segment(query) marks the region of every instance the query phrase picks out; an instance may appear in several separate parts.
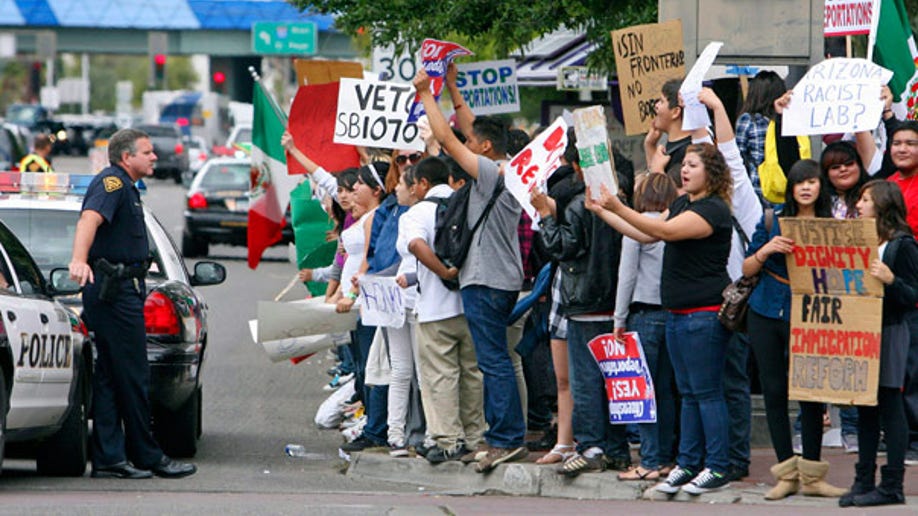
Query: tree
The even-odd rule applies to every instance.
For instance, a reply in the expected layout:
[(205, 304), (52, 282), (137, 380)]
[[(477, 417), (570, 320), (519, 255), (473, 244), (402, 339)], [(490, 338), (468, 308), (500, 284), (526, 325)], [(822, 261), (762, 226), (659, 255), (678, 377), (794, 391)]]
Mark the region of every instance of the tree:
[(512, 0), (469, 0), (449, 2), (431, 2), (427, 0), (380, 0), (373, 2), (362, 0), (288, 0), (298, 8), (322, 14), (336, 14), (336, 27), (343, 32), (353, 35), (370, 32), (374, 45), (394, 44), (400, 50), (406, 47), (417, 48), (423, 39), (429, 37), (445, 39), (451, 34), (467, 41), (473, 50), (477, 47), (493, 47), (496, 57), (504, 57), (538, 37), (564, 26), (583, 30), (589, 40), (599, 46), (588, 58), (588, 66), (607, 71), (614, 69), (614, 59), (610, 31), (638, 24), (655, 22), (657, 18), (657, 2), (645, 0), (530, 0), (523, 2)]

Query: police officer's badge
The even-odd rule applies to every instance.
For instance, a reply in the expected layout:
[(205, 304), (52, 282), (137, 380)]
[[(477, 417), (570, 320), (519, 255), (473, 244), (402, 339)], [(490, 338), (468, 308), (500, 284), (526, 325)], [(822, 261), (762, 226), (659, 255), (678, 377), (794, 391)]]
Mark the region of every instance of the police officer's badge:
[(123, 183), (118, 177), (112, 176), (108, 176), (103, 179), (104, 187), (106, 192), (110, 193), (115, 191), (123, 187)]

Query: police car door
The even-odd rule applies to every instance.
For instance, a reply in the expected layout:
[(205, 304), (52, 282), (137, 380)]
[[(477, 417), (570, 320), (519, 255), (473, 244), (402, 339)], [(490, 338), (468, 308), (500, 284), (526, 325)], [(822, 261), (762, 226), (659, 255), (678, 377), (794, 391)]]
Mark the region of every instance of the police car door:
[(41, 273), (21, 243), (4, 228), (0, 232), (2, 259), (0, 270), (8, 281), (8, 286), (0, 290), (0, 307), (3, 323), (11, 346), (14, 370), (14, 386), (11, 397), (10, 428), (46, 425), (48, 421), (58, 419), (67, 408), (70, 389), (73, 379), (73, 350), (69, 317), (62, 307), (44, 294)]

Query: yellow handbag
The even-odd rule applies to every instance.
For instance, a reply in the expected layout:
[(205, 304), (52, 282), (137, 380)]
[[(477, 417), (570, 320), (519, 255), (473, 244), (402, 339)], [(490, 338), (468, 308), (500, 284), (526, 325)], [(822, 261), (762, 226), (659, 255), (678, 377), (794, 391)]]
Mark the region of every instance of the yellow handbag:
[[(772, 119), (769, 123), (766, 135), (764, 150), (764, 159), (758, 168), (758, 174), (763, 196), (770, 202), (774, 204), (781, 204), (785, 203), (786, 177), (778, 161), (776, 138), (776, 125)], [(800, 159), (808, 159), (812, 157), (809, 137), (804, 136), (797, 136)]]

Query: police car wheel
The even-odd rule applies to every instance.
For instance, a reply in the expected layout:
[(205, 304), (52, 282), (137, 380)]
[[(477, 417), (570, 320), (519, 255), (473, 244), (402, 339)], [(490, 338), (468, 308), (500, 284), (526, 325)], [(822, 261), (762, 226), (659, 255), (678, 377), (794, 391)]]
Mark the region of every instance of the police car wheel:
[(89, 456), (88, 447), (88, 422), (90, 391), (86, 370), (84, 366), (80, 371), (76, 388), (78, 393), (76, 403), (70, 410), (59, 431), (43, 442), (38, 445), (38, 452), (36, 456), (36, 462), (38, 473), (45, 476), (79, 477), (84, 475)]
[(200, 435), (201, 423), (200, 419), (201, 413), (202, 392), (199, 386), (185, 403), (175, 411), (171, 411), (160, 406), (154, 406), (153, 423), (154, 436), (166, 455), (173, 457), (189, 458), (195, 456), (197, 449), (197, 441)]

